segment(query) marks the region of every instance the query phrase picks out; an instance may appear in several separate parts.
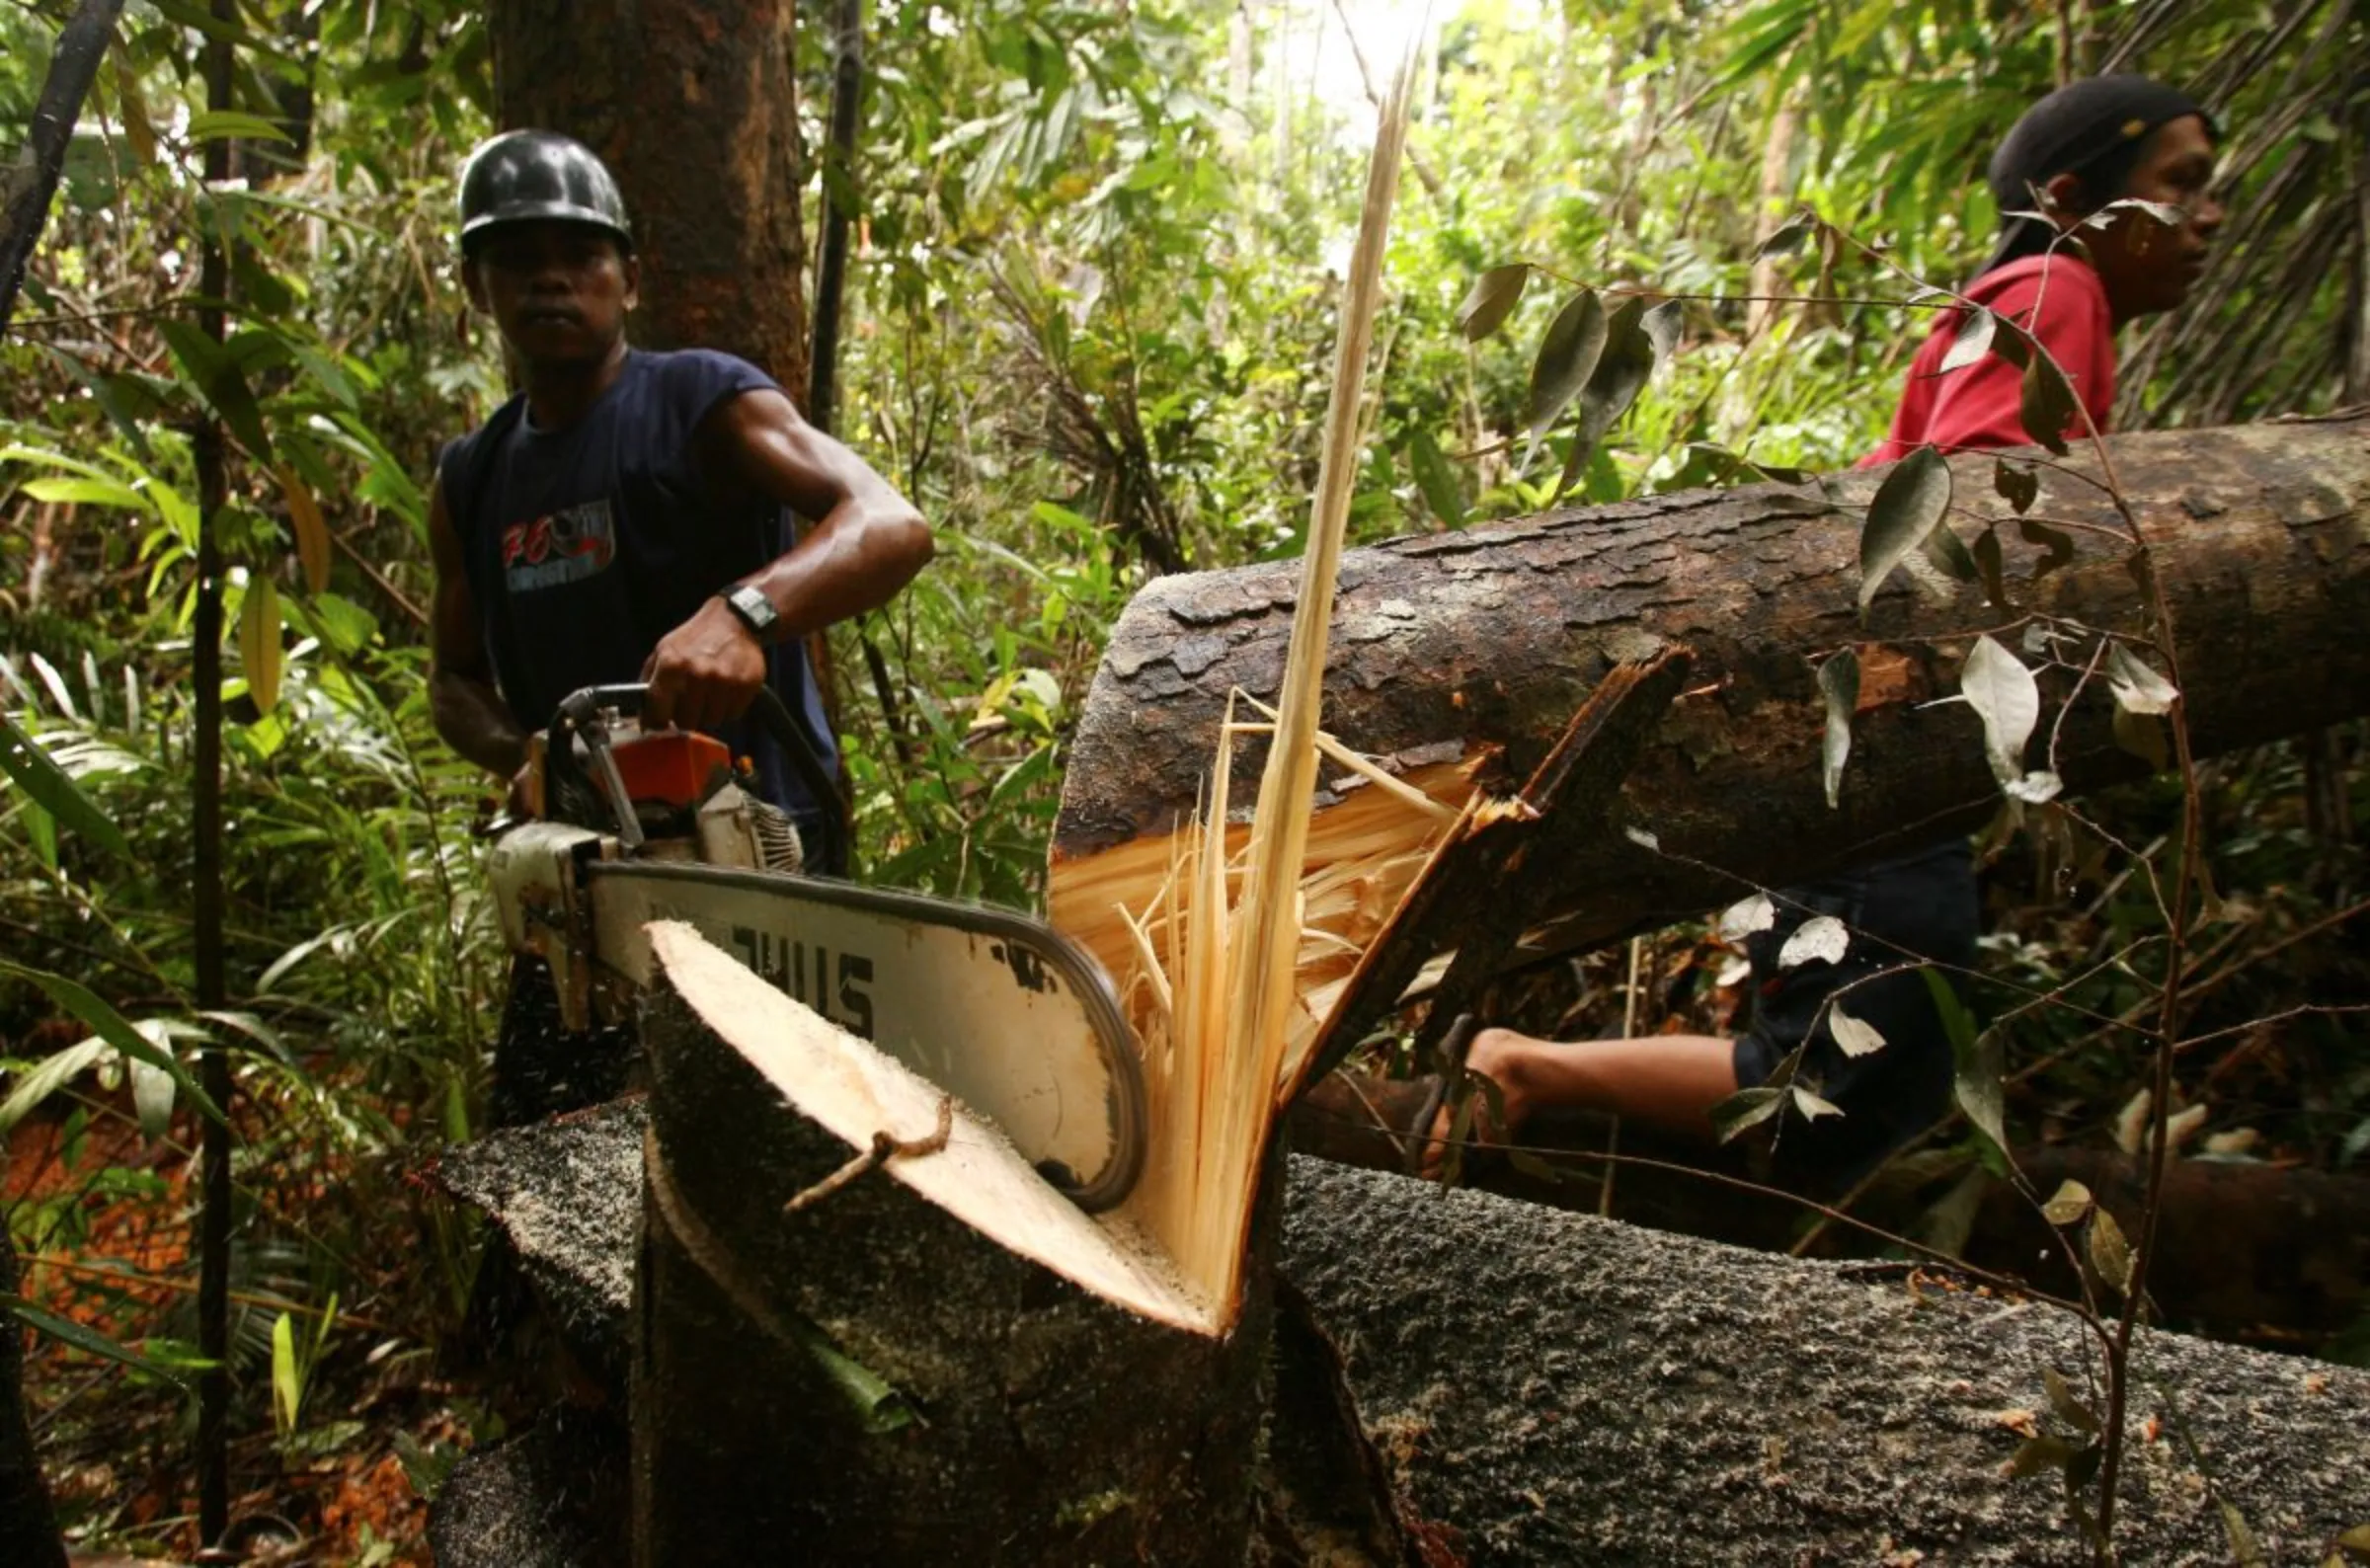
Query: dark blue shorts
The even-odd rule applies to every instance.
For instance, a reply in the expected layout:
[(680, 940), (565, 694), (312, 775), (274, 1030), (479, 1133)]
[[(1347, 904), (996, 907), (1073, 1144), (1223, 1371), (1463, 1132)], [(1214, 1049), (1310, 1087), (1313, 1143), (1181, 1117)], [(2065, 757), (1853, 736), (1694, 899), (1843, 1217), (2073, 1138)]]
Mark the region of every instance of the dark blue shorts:
[[(1778, 1123), (1773, 1152), (1778, 1173), (1820, 1186), (1847, 1186), (1944, 1114), (1951, 1103), (1954, 1056), (1924, 975), (1902, 966), (1931, 963), (1947, 967), (1946, 977), (1963, 1002), (1976, 957), (1979, 911), (1971, 848), (1964, 839), (1778, 892), (1775, 926), (1747, 939), (1753, 993), (1748, 1031), (1736, 1042), (1734, 1063), (1739, 1086), (1760, 1085), (1796, 1047), (1809, 1044), (1796, 1081), (1838, 1106), (1845, 1114), (1807, 1122), (1790, 1106)], [(1816, 914), (1838, 917), (1851, 931), (1851, 943), (1840, 963), (1812, 960), (1781, 972), (1777, 961), (1787, 938)], [(1848, 1014), (1874, 1027), (1887, 1043), (1882, 1049), (1856, 1058), (1843, 1054), (1827, 1024), (1826, 1006), (1838, 993)]]

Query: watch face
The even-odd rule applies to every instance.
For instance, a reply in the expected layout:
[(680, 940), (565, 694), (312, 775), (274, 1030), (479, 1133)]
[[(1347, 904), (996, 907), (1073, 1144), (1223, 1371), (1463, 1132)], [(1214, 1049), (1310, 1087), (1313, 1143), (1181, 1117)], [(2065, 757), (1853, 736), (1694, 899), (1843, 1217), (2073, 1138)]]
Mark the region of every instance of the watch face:
[(742, 620), (754, 631), (765, 631), (778, 619), (778, 613), (762, 592), (753, 587), (745, 585), (728, 594), (728, 602), (736, 611)]

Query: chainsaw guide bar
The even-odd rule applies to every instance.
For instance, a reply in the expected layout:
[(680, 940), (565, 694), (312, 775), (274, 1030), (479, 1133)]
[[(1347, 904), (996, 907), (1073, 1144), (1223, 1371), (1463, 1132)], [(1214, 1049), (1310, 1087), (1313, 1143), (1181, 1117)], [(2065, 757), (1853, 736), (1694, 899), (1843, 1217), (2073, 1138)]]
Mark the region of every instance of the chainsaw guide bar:
[(1145, 1080), (1135, 1041), (1101, 966), (1058, 931), (1018, 912), (832, 880), (689, 863), (624, 859), (583, 867), (599, 965), (645, 987), (655, 979), (646, 928), (654, 920), (681, 920), (774, 986), (902, 1062), (994, 1122), (1047, 1179), (1084, 1210), (1111, 1209), (1132, 1191), (1145, 1165), (1147, 1117)]

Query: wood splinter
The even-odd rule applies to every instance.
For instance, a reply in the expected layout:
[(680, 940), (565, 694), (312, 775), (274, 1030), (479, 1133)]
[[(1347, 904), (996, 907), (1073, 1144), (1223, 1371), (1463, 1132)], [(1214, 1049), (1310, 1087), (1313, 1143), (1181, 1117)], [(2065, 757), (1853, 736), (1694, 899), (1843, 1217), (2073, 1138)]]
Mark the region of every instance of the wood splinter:
[(784, 1215), (794, 1215), (815, 1206), (894, 1156), (912, 1157), (936, 1153), (946, 1147), (953, 1130), (953, 1097), (944, 1095), (939, 1100), (936, 1127), (931, 1134), (916, 1139), (902, 1139), (885, 1130), (875, 1131), (869, 1147), (818, 1182), (792, 1197), (784, 1207)]

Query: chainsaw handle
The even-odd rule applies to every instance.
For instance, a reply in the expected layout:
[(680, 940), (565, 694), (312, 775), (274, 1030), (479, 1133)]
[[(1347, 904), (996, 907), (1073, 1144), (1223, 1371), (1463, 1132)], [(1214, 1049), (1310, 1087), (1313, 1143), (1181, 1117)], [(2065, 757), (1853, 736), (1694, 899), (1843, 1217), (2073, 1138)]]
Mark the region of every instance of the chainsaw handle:
[[(789, 767), (843, 843), (849, 827), (843, 800), (824, 758), (822, 745), (770, 685), (759, 685), (752, 703), (753, 715), (782, 749)], [(588, 744), (605, 750), (606, 738), (597, 721), (601, 710), (610, 709), (639, 718), (650, 690), (646, 682), (588, 686), (571, 693), (560, 702), (547, 731), (545, 771), (573, 779), (580, 771), (571, 742), (578, 733), (587, 734)], [(615, 803), (621, 825), (632, 823), (630, 802)], [(638, 823), (625, 835), (639, 840)]]

